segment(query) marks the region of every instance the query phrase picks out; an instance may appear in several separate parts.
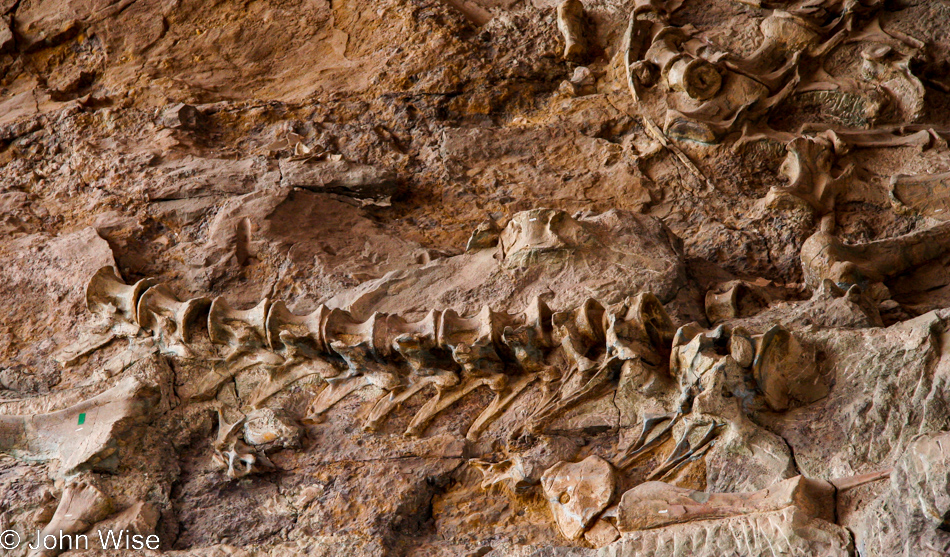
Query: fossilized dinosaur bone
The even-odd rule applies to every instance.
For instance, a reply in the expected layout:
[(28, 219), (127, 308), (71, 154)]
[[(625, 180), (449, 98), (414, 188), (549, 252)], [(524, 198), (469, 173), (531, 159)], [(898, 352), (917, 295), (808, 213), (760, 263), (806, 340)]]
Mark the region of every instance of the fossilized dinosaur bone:
[(802, 244), (801, 257), (805, 281), (810, 288), (817, 288), (823, 279), (828, 279), (844, 289), (856, 285), (867, 291), (886, 280), (902, 274), (916, 267), (938, 258), (950, 251), (950, 222), (945, 222), (930, 228), (901, 236), (862, 244), (846, 244), (834, 235), (834, 215), (828, 215), (822, 219), (819, 229)]
[[(39, 534), (41, 541), (47, 536), (55, 536), (59, 542), (61, 536), (65, 535), (65, 539), (69, 539), (69, 535), (86, 532), (93, 524), (105, 518), (113, 512), (113, 507), (111, 499), (100, 491), (97, 487), (84, 478), (80, 478), (70, 482), (65, 488), (61, 499), (52, 518)], [(78, 547), (72, 548), (70, 539), (70, 545), (66, 547), (60, 543), (55, 543), (53, 549), (38, 547), (29, 553), (29, 557), (51, 557), (57, 555), (66, 549), (86, 549)]]
[(363, 427), (370, 430), (379, 428), (389, 413), (414, 394), (430, 389), (435, 392), (412, 419), (406, 433), (419, 436), (434, 417), (476, 389), (487, 386), (495, 397), (475, 420), (467, 433), (473, 440), (527, 388), (542, 379), (544, 396), (524, 423), (535, 433), (554, 417), (613, 388), (617, 374), (624, 361), (646, 369), (665, 365), (674, 328), (658, 300), (651, 294), (642, 294), (622, 304), (607, 308), (592, 299), (574, 310), (554, 313), (539, 299), (519, 315), (485, 310), (466, 318), (451, 310), (433, 311), (417, 322), (379, 312), (361, 321), (345, 310), (322, 307), (307, 315), (294, 315), (282, 301), (265, 300), (249, 310), (233, 309), (224, 298), (199, 298), (182, 303), (166, 286), (143, 280), (132, 287), (124, 285), (113, 268), (97, 272), (90, 287), (90, 309), (132, 325), (125, 334), (137, 335), (144, 330), (158, 338), (162, 349), (174, 355), (192, 357), (196, 346), (188, 345), (206, 310), (207, 338), (224, 352), (224, 358), (210, 357), (213, 369), (195, 385), (180, 389), (189, 397), (208, 397), (242, 368), (259, 363), (270, 371), (268, 380), (259, 385), (250, 402), (255, 408), (285, 386), (311, 375), (319, 375), (328, 384), (311, 403), (309, 421), (316, 421), (333, 405), (357, 390), (374, 385), (383, 391)]
[(588, 46), (587, 28), (588, 24), (583, 4), (580, 0), (564, 0), (557, 6), (557, 26), (565, 41), (565, 46), (563, 55), (564, 59), (580, 63), (587, 54)]
[(659, 481), (646, 481), (621, 494), (616, 493), (619, 483), (615, 468), (598, 456), (590, 456), (578, 463), (559, 462), (544, 472), (540, 483), (557, 527), (566, 538), (574, 540), (583, 536), (599, 547), (627, 533), (644, 531), (692, 521), (710, 521), (739, 516), (770, 513), (793, 507), (804, 517), (834, 523), (837, 494), (871, 482), (889, 478), (890, 469), (863, 475), (826, 481), (796, 476), (752, 493), (712, 493), (683, 488)]
[(159, 389), (146, 384), (134, 377), (128, 377), (112, 388), (94, 397), (59, 411), (30, 415), (0, 415), (0, 450), (20, 458), (38, 460), (59, 459), (62, 475), (70, 475), (81, 469), (114, 470), (118, 464), (118, 441), (134, 426), (145, 419), (160, 397)]

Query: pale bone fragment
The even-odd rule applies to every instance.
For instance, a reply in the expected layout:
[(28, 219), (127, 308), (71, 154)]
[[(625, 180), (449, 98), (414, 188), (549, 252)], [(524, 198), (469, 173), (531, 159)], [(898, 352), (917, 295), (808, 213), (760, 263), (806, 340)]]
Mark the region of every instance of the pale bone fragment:
[(120, 335), (135, 336), (139, 331), (137, 316), (137, 305), (141, 296), (158, 281), (151, 278), (143, 279), (130, 286), (124, 283), (116, 268), (112, 266), (101, 267), (90, 279), (86, 288), (86, 301), (89, 311), (104, 320), (109, 329), (104, 332), (83, 334), (78, 342), (68, 345), (57, 352), (54, 358), (64, 366), (74, 365), (83, 357), (104, 346)]
[(642, 293), (616, 306), (607, 309), (604, 316), (606, 322), (605, 333), (608, 355), (617, 357), (623, 360), (641, 359), (651, 366), (660, 366), (666, 364), (669, 358), (669, 351), (676, 329), (672, 321), (659, 300), (651, 293)]
[[(671, 371), (680, 380), (682, 410), (689, 406), (689, 401), (698, 395), (706, 373), (718, 367), (725, 372), (726, 388), (747, 407), (757, 406), (753, 399), (761, 395), (750, 392), (745, 386), (743, 375), (750, 374), (767, 405), (774, 411), (785, 411), (794, 405), (809, 404), (827, 396), (830, 386), (822, 376), (816, 362), (815, 351), (802, 345), (793, 334), (783, 327), (776, 324), (763, 334), (752, 335), (740, 327), (730, 331), (721, 326), (709, 333), (696, 326), (682, 327), (677, 334), (671, 359)], [(716, 343), (728, 348), (729, 356), (718, 356), (714, 347)], [(743, 373), (742, 368), (751, 368)]]
[(64, 367), (71, 366), (75, 364), (82, 358), (86, 356), (108, 344), (116, 338), (117, 334), (112, 328), (104, 333), (85, 333), (80, 336), (80, 340), (60, 349), (54, 354), (53, 358)]
[(338, 309), (331, 309), (325, 320), (323, 336), (328, 346), (335, 351), (334, 342), (339, 342), (345, 345), (351, 345), (364, 344), (372, 354), (383, 359), (391, 353), (392, 347), (388, 324), (388, 315), (376, 312), (365, 321), (361, 322), (354, 318), (349, 312)]
[(377, 431), (390, 413), (411, 397), (430, 385), (436, 387), (441, 382), (447, 381), (443, 375), (433, 374), (410, 377), (409, 385), (400, 390), (394, 390), (379, 398), (373, 407), (363, 426), (364, 431)]
[[(624, 64), (626, 71), (627, 84), (635, 103), (639, 104), (641, 100), (641, 95), (637, 87), (637, 83), (635, 79), (636, 71), (634, 55), (640, 56), (640, 48), (636, 53), (632, 52), (635, 47), (639, 47), (638, 33), (643, 27), (638, 25), (638, 12), (635, 8), (631, 13), (624, 41)], [(716, 189), (712, 181), (706, 177), (691, 159), (674, 143), (669, 140), (664, 133), (652, 120), (645, 111), (641, 111), (640, 116), (644, 123), (648, 133), (665, 148), (671, 151), (684, 167), (712, 190)]]
[(213, 446), (215, 450), (213, 460), (221, 467), (226, 469), (227, 476), (231, 479), (239, 479), (248, 475), (271, 470), (275, 468), (272, 462), (263, 454), (256, 454), (241, 438), (246, 417), (242, 415), (234, 421), (228, 421), (225, 415), (226, 409), (219, 406), (217, 410), (218, 414), (218, 434)]
[(620, 536), (620, 532), (610, 521), (600, 519), (595, 521), (593, 525), (584, 533), (584, 538), (592, 545), (596, 548), (602, 548), (617, 540)]
[(244, 441), (250, 445), (257, 447), (263, 447), (268, 450), (291, 448), (299, 448), (302, 434), (299, 426), (285, 411), (266, 408), (251, 411), (246, 417), (243, 424), (243, 433)]
[(160, 395), (159, 389), (131, 376), (122, 380), (112, 388), (94, 397), (64, 409), (46, 414), (0, 416), (0, 451), (29, 460), (59, 459), (61, 475), (71, 475), (82, 469), (113, 471), (118, 465), (118, 443), (133, 427), (147, 418), (152, 409), (157, 406)]
[(539, 262), (563, 260), (572, 251), (591, 244), (597, 241), (590, 231), (564, 211), (551, 209), (534, 209), (516, 214), (502, 232), (499, 241), (499, 252), (506, 266), (510, 268), (530, 267)]
[(527, 374), (508, 381), (502, 391), (496, 391), (496, 395), (492, 401), (479, 415), (470, 427), (466, 435), (467, 440), (474, 442), (487, 427), (504, 412), (511, 403), (531, 384), (538, 379), (538, 374)]
[(713, 442), (719, 431), (725, 424), (711, 423), (697, 442), (693, 445), (690, 440), (690, 435), (701, 425), (695, 422), (689, 422), (676, 445), (665, 461), (659, 465), (647, 476), (647, 480), (661, 479), (689, 461), (695, 460), (711, 447)]
[(691, 98), (702, 101), (710, 99), (717, 94), (722, 86), (722, 77), (714, 65), (702, 59), (684, 52), (680, 45), (690, 38), (683, 30), (673, 27), (665, 27), (654, 36), (651, 45), (644, 55), (644, 59), (658, 67), (661, 74), (666, 80), (670, 89), (685, 93)]
[(324, 327), (330, 310), (322, 305), (310, 314), (300, 316), (292, 313), (283, 301), (279, 300), (272, 303), (266, 318), (267, 345), (274, 351), (292, 346), (302, 351), (310, 357), (320, 353), (327, 353), (329, 347), (323, 335)]
[(786, 144), (787, 154), (779, 171), (788, 179), (788, 186), (773, 187), (763, 201), (766, 207), (774, 207), (782, 195), (792, 195), (807, 202), (817, 213), (823, 215), (833, 210), (838, 193), (846, 190), (853, 176), (853, 167), (850, 166), (835, 175), (832, 170), (837, 155), (846, 149), (843, 142), (831, 131), (812, 137), (798, 137)]
[(404, 384), (404, 380), (398, 374), (379, 363), (372, 360), (365, 342), (355, 346), (348, 346), (339, 341), (332, 341), (331, 348), (346, 360), (350, 370), (341, 377), (325, 378), (328, 384), (318, 395), (311, 404), (305, 421), (309, 423), (317, 423), (327, 411), (347, 396), (365, 387), (376, 386), (389, 393)]
[(160, 116), (160, 124), (166, 128), (192, 130), (197, 128), (203, 116), (203, 115), (196, 107), (182, 103), (178, 103), (173, 105), (165, 107)]
[(88, 530), (95, 532), (101, 531), (104, 533), (110, 531), (116, 533), (124, 530), (131, 535), (148, 536), (154, 534), (160, 515), (160, 509), (152, 502), (138, 501), (117, 514), (97, 523)]
[(563, 55), (564, 59), (575, 62), (579, 62), (586, 56), (588, 48), (588, 40), (586, 36), (587, 19), (583, 4), (580, 0), (564, 0), (557, 6), (557, 26), (565, 41), (565, 46)]
[[(39, 534), (42, 541), (47, 535), (54, 536), (59, 540), (71, 540), (70, 535), (86, 532), (95, 523), (105, 518), (113, 512), (112, 501), (87, 479), (80, 478), (69, 483), (64, 490), (62, 497), (51, 520)], [(30, 552), (28, 557), (52, 557), (71, 547), (62, 547), (58, 542), (53, 549), (46, 549), (40, 546)]]
[(813, 289), (817, 288), (823, 279), (828, 279), (843, 289), (856, 285), (866, 292), (876, 284), (905, 273), (916, 267), (936, 259), (950, 251), (950, 222), (944, 222), (930, 228), (896, 237), (862, 244), (845, 244), (834, 235), (834, 215), (828, 215), (822, 219), (819, 229), (803, 243), (801, 251), (802, 266), (806, 285)]
[(920, 120), (926, 108), (925, 99), (925, 88), (919, 79), (911, 72), (910, 65), (913, 55), (904, 55), (887, 45), (878, 45), (862, 50), (861, 56), (864, 61), (862, 65), (864, 77), (888, 93), (892, 99), (891, 103), (900, 114), (900, 121), (906, 123), (912, 123)]
[(807, 404), (826, 397), (831, 387), (822, 379), (816, 361), (814, 351), (803, 347), (792, 333), (777, 324), (760, 336), (753, 337), (756, 347), (752, 370), (753, 377), (764, 395), (768, 405), (775, 411), (783, 411), (789, 409), (793, 403)]
[[(648, 375), (644, 380), (646, 390), (659, 389), (665, 381), (663, 368), (668, 360), (669, 347), (674, 331), (672, 323), (659, 301), (648, 292), (609, 309), (590, 299), (574, 311), (553, 314), (552, 320), (564, 353), (573, 364), (557, 384), (557, 390), (545, 394), (524, 424), (529, 432), (538, 433), (550, 421), (567, 410), (607, 392), (612, 386), (615, 373), (628, 362), (634, 362), (642, 367), (642, 372)], [(608, 351), (598, 363), (586, 356), (592, 347), (605, 345)]]
[(270, 303), (270, 299), (264, 299), (256, 306), (248, 310), (234, 310), (223, 297), (218, 297), (212, 301), (208, 315), (208, 327), (209, 337), (212, 343), (229, 346), (231, 350), (225, 359), (228, 364), (235, 362), (238, 358), (256, 349), (264, 348), (267, 342), (266, 325), (266, 319)]
[(137, 306), (140, 298), (146, 290), (156, 284), (158, 280), (151, 278), (142, 279), (130, 286), (123, 281), (115, 267), (107, 266), (98, 270), (89, 281), (86, 291), (86, 297), (87, 307), (91, 313), (125, 321), (131, 323), (137, 323)]
[(465, 252), (471, 252), (483, 249), (489, 249), (497, 246), (502, 229), (494, 219), (490, 219), (477, 225), (466, 244)]
[[(638, 460), (641, 456), (647, 454), (669, 438), (672, 434), (674, 426), (679, 422), (682, 414), (674, 414), (670, 415), (644, 415), (641, 433), (635, 441), (613, 459), (614, 466), (619, 470), (625, 470)], [(657, 431), (659, 425), (665, 422), (669, 422), (662, 428)], [(656, 431), (655, 435), (651, 436)]]
[(460, 385), (447, 391), (441, 390), (421, 407), (412, 419), (405, 432), (405, 436), (421, 436), (429, 422), (437, 415), (474, 390), (485, 385), (495, 392), (496, 399), (501, 396), (500, 392), (507, 384), (507, 377), (502, 374), (493, 374), (486, 376), (476, 376), (463, 379)]
[(757, 492), (749, 493), (710, 493), (681, 488), (661, 482), (649, 481), (622, 494), (618, 509), (617, 527), (622, 533), (646, 530), (685, 522), (720, 519), (729, 517), (776, 511), (795, 506), (811, 517), (834, 523), (835, 487), (828, 482), (796, 476)]
[(707, 317), (711, 323), (715, 324), (728, 320), (746, 316), (757, 310), (768, 307), (771, 300), (767, 291), (759, 286), (740, 280), (734, 280), (719, 284), (707, 291), (705, 298), (705, 309)]
[(203, 297), (188, 300), (184, 302), (180, 301), (170, 289), (163, 284), (158, 284), (145, 291), (139, 299), (136, 310), (136, 320), (141, 327), (158, 337), (160, 341), (180, 356), (190, 356), (187, 346), (191, 341), (190, 329), (210, 306), (212, 300)]
[(912, 209), (924, 215), (941, 220), (950, 220), (950, 172), (915, 175), (896, 174), (889, 179), (892, 201), (902, 210)]
[(542, 488), (559, 530), (567, 538), (573, 540), (579, 539), (597, 516), (608, 507), (613, 497), (616, 486), (614, 470), (608, 462), (597, 456), (590, 456), (578, 463), (560, 462), (545, 472), (541, 479)]
[(752, 335), (742, 327), (736, 327), (732, 329), (728, 345), (729, 353), (739, 366), (745, 368), (751, 368), (755, 357), (755, 348)]
[(542, 436), (536, 437), (530, 447), (520, 449), (501, 462), (492, 462), (484, 460), (470, 460), (469, 463), (483, 474), (481, 485), (483, 490), (499, 484), (504, 485), (514, 493), (521, 493), (539, 484), (545, 471), (560, 462), (571, 462), (577, 455), (579, 447), (576, 440), (561, 436)]
[(315, 359), (306, 361), (284, 373), (269, 377), (268, 381), (261, 383), (250, 397), (250, 407), (259, 409), (263, 403), (276, 394), (299, 380), (318, 374), (322, 379), (328, 379), (339, 375), (339, 371), (329, 363), (321, 359)]

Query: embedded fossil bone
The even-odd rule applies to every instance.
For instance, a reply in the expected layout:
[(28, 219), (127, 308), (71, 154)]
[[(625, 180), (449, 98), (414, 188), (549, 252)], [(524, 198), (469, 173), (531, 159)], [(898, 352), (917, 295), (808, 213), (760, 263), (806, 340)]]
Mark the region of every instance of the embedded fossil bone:
[[(640, 457), (651, 451), (669, 438), (681, 417), (679, 413), (671, 415), (646, 415), (643, 420), (641, 433), (635, 441), (613, 459), (614, 466), (619, 470), (625, 470), (630, 466)], [(657, 426), (666, 421), (670, 422), (657, 431)], [(650, 437), (655, 430), (656, 434)]]
[(86, 288), (86, 304), (89, 311), (107, 322), (108, 330), (82, 334), (81, 339), (57, 351), (53, 358), (65, 366), (73, 365), (83, 357), (104, 346), (120, 335), (133, 336), (139, 331), (137, 305), (144, 292), (156, 284), (156, 280), (151, 278), (143, 279), (130, 286), (123, 281), (116, 268), (112, 266), (101, 267), (90, 279)]
[(760, 336), (752, 338), (757, 346), (752, 366), (753, 377), (764, 395), (767, 404), (776, 411), (788, 410), (794, 400), (805, 405), (820, 399), (828, 394), (830, 387), (822, 379), (817, 368), (813, 351), (806, 350), (790, 332), (779, 326), (774, 326)]
[(837, 137), (832, 133), (827, 133), (814, 137), (798, 137), (787, 144), (788, 153), (780, 170), (790, 183), (783, 187), (773, 187), (765, 203), (772, 203), (772, 197), (782, 194), (792, 195), (804, 200), (821, 215), (833, 210), (836, 196), (846, 188), (852, 176), (853, 169), (849, 167), (836, 175), (832, 173), (836, 150), (841, 151), (841, 146), (836, 146)]
[(950, 223), (945, 222), (930, 228), (896, 237), (862, 244), (846, 244), (834, 236), (834, 215), (827, 215), (822, 221), (819, 229), (802, 244), (801, 258), (805, 281), (810, 288), (817, 288), (823, 279), (829, 279), (844, 290), (854, 284), (866, 291), (875, 284), (897, 276), (943, 255), (950, 249)]
[(598, 514), (608, 507), (613, 497), (616, 486), (616, 478), (612, 467), (608, 462), (597, 456), (590, 456), (578, 463), (560, 462), (545, 472), (541, 479), (544, 494), (559, 529), (566, 538), (573, 540), (580, 538)]
[(322, 305), (316, 310), (310, 314), (299, 316), (292, 313), (283, 301), (279, 300), (272, 303), (266, 318), (266, 328), (268, 346), (275, 350), (292, 345), (303, 351), (312, 357), (319, 353), (325, 353), (330, 349), (322, 334), (330, 310)]
[(664, 462), (651, 472), (647, 479), (650, 480), (663, 478), (690, 460), (694, 460), (700, 456), (712, 446), (718, 430), (724, 425), (716, 423), (710, 424), (705, 432), (693, 446), (690, 441), (690, 434), (699, 426), (696, 422), (691, 422), (677, 444)]
[[(653, 294), (643, 294), (609, 309), (592, 299), (571, 310), (554, 313), (538, 298), (521, 314), (499, 313), (486, 307), (476, 316), (461, 316), (451, 310), (431, 311), (422, 320), (410, 321), (400, 316), (376, 313), (363, 322), (345, 310), (322, 307), (307, 315), (294, 315), (283, 302), (266, 300), (248, 310), (234, 310), (223, 297), (211, 301), (207, 317), (208, 337), (213, 345), (226, 347), (226, 357), (201, 357), (212, 366), (199, 380), (178, 388), (185, 399), (208, 399), (237, 374), (253, 366), (262, 366), (268, 374), (249, 396), (250, 407), (259, 408), (270, 397), (298, 380), (315, 375), (327, 384), (311, 402), (307, 421), (316, 421), (339, 401), (361, 389), (372, 386), (383, 390), (363, 424), (366, 430), (377, 430), (393, 410), (413, 396), (427, 390), (434, 392), (412, 419), (405, 433), (419, 436), (431, 419), (479, 387), (488, 386), (495, 395), (470, 426), (466, 436), (473, 440), (531, 386), (540, 380), (542, 396), (523, 424), (536, 433), (558, 415), (613, 388), (623, 362), (632, 362), (648, 371), (665, 365), (674, 326)], [(569, 223), (555, 223), (561, 212), (527, 212), (520, 229), (528, 231), (515, 237), (502, 236), (501, 243), (506, 257), (528, 257), (570, 249), (589, 242), (588, 234)], [(201, 298), (183, 303), (164, 285), (151, 287), (138, 301), (142, 323), (161, 340), (171, 338), (190, 349), (190, 332), (207, 301)], [(241, 451), (222, 446), (233, 475), (238, 466), (249, 466)], [(113, 292), (123, 286), (113, 273), (96, 276), (97, 283), (107, 283)], [(565, 358), (570, 364), (565, 373), (560, 369)]]
[(299, 447), (302, 433), (298, 425), (283, 411), (266, 408), (253, 411), (246, 416), (243, 425), (243, 435), (245, 442), (252, 446), (272, 448), (295, 448)]
[(835, 490), (831, 483), (797, 476), (760, 491), (753, 493), (709, 493), (676, 487), (665, 483), (652, 481), (641, 484), (622, 494), (618, 508), (617, 527), (622, 532), (632, 532), (656, 528), (689, 521), (721, 519), (734, 516), (775, 511), (793, 506), (813, 517), (834, 523)]
[(29, 553), (29, 557), (51, 557), (58, 554), (67, 549), (81, 549), (77, 547), (73, 548), (69, 535), (86, 532), (93, 524), (105, 518), (113, 512), (113, 505), (111, 499), (100, 491), (89, 479), (81, 477), (68, 483), (52, 518), (39, 534), (41, 540), (48, 536), (54, 536), (60, 540), (68, 540), (69, 545), (64, 547), (65, 544), (54, 544), (54, 548), (46, 550), (44, 546), (36, 547)]
[[(415, 436), (422, 434), (427, 424), (438, 414), (478, 387), (487, 386), (495, 393), (496, 400), (502, 397), (502, 391), (507, 384), (508, 380), (504, 374), (493, 374), (485, 376), (475, 376), (464, 379), (460, 385), (447, 391), (439, 390), (435, 397), (431, 398), (414, 416), (406, 430), (406, 435)], [(495, 402), (495, 407), (501, 403)]]
[(0, 451), (28, 460), (41, 460), (58, 459), (61, 463), (60, 474), (69, 475), (83, 469), (111, 471), (119, 465), (118, 443), (139, 422), (145, 419), (158, 402), (160, 395), (158, 388), (144, 383), (131, 375), (100, 395), (61, 410), (44, 414), (0, 416)]
[(98, 270), (89, 281), (86, 291), (87, 308), (94, 314), (105, 315), (131, 323), (137, 323), (137, 308), (139, 300), (145, 291), (156, 284), (156, 279), (148, 278), (140, 280), (130, 286), (123, 281), (115, 267), (107, 266)]
[(212, 343), (231, 346), (231, 351), (225, 359), (230, 363), (254, 349), (265, 347), (267, 342), (266, 325), (267, 314), (270, 307), (270, 299), (264, 299), (256, 306), (248, 310), (234, 310), (223, 297), (218, 297), (212, 301), (208, 315), (208, 327), (209, 337)]
[(136, 309), (136, 321), (144, 329), (158, 336), (166, 345), (178, 347), (183, 353), (179, 355), (187, 355), (187, 344), (191, 342), (190, 334), (191, 326), (211, 304), (211, 300), (207, 298), (196, 298), (184, 302), (180, 301), (170, 289), (163, 284), (158, 284), (145, 291), (139, 299)]
[(577, 62), (584, 58), (588, 49), (588, 41), (586, 35), (586, 16), (582, 2), (578, 0), (564, 0), (557, 6), (557, 26), (565, 41), (563, 57), (568, 60)]
[(950, 176), (950, 172), (916, 175), (908, 175), (900, 174), (893, 176), (890, 180), (891, 196), (904, 208), (909, 208), (928, 216), (942, 220), (950, 219)]
[(756, 310), (768, 307), (771, 298), (766, 290), (760, 287), (744, 281), (734, 280), (719, 284), (707, 291), (705, 298), (705, 309), (707, 317), (711, 323), (718, 323), (727, 320), (745, 316)]
[[(649, 40), (647, 36), (652, 25), (639, 17), (641, 7), (636, 7), (631, 12), (627, 29), (624, 38), (623, 52), (627, 86), (635, 103), (639, 103), (641, 99), (640, 85), (651, 85), (655, 81), (654, 77), (653, 64), (649, 62), (641, 63), (640, 58), (645, 50), (645, 43)], [(711, 189), (715, 189), (714, 184), (702, 172), (683, 150), (674, 143), (670, 141), (663, 131), (658, 127), (647, 113), (643, 111), (640, 115), (650, 136), (671, 152), (686, 169)]]
[(215, 452), (212, 459), (221, 467), (226, 469), (227, 476), (231, 479), (238, 479), (251, 474), (263, 472), (275, 468), (272, 462), (262, 453), (256, 453), (241, 439), (243, 432), (246, 418), (243, 414), (236, 420), (230, 421), (225, 417), (226, 409), (219, 406), (217, 410), (218, 416), (218, 433), (213, 445)]

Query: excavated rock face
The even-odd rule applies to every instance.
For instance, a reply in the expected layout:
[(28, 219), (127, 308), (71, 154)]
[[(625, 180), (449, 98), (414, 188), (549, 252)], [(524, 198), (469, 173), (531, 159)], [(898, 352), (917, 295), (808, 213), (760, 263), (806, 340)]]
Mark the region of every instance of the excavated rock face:
[(327, 0), (268, 2), (0, 0), (0, 382), (0, 547), (12, 555), (53, 556), (86, 542), (90, 554), (149, 552), (174, 555), (475, 556), (564, 555), (933, 557), (950, 554), (950, 78), (950, 4), (941, 1), (747, 0)]

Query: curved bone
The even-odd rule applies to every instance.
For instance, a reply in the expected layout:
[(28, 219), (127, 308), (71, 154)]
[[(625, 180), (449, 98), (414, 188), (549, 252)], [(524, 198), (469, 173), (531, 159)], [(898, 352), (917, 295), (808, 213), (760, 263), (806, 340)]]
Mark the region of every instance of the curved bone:
[(130, 286), (123, 281), (116, 268), (111, 265), (98, 270), (89, 281), (86, 291), (86, 297), (87, 307), (91, 313), (118, 317), (128, 322), (137, 323), (137, 305), (140, 298), (146, 290), (156, 284), (157, 280), (152, 278), (142, 279)]
[[(437, 389), (446, 388), (449, 383), (458, 382), (457, 376), (446, 371), (442, 371), (430, 375), (416, 376), (410, 380), (410, 385), (400, 390), (394, 390), (379, 398), (373, 407), (363, 427), (364, 431), (377, 431), (389, 414), (401, 404), (426, 387), (431, 385)], [(451, 379), (447, 378), (449, 374), (453, 375)]]
[(217, 297), (212, 301), (208, 316), (208, 325), (209, 337), (212, 343), (231, 346), (233, 351), (228, 359), (233, 360), (237, 355), (242, 354), (254, 348), (263, 348), (266, 344), (266, 319), (270, 305), (270, 299), (264, 299), (256, 306), (248, 310), (234, 310), (223, 297)]
[(290, 343), (302, 347), (309, 344), (315, 352), (329, 352), (329, 346), (323, 334), (325, 324), (330, 310), (322, 305), (312, 313), (300, 316), (292, 313), (283, 301), (279, 300), (272, 303), (267, 314), (265, 328), (267, 336), (268, 345), (271, 349), (278, 350)]
[(493, 375), (466, 378), (460, 385), (446, 392), (441, 390), (435, 396), (425, 403), (412, 419), (405, 432), (406, 436), (418, 436), (422, 434), (430, 421), (438, 414), (477, 388), (483, 386), (487, 386), (496, 393), (496, 399), (500, 396), (499, 392), (507, 385), (507, 377), (502, 374), (491, 374)]
[(827, 396), (830, 388), (821, 378), (815, 362), (814, 354), (804, 349), (793, 334), (779, 326), (774, 326), (758, 338), (753, 337), (756, 344), (756, 351), (752, 366), (753, 375), (769, 406), (778, 411), (788, 410), (793, 400), (808, 404)]
[(529, 374), (510, 380), (502, 391), (497, 391), (494, 399), (479, 415), (470, 427), (465, 437), (470, 441), (476, 441), (480, 435), (494, 420), (498, 418), (515, 399), (532, 383), (538, 378), (538, 374)]
[(652, 365), (664, 365), (669, 359), (669, 351), (676, 329), (659, 300), (652, 293), (645, 293), (628, 300), (616, 308), (612, 308), (605, 313), (606, 329), (605, 334), (609, 355), (615, 355), (623, 360), (639, 358)]
[(188, 344), (191, 340), (190, 330), (192, 324), (196, 322), (203, 312), (209, 308), (211, 303), (211, 299), (203, 297), (191, 299), (184, 302), (180, 301), (170, 289), (163, 284), (158, 284), (145, 291), (139, 299), (136, 309), (136, 321), (145, 330), (166, 338), (172, 339), (173, 343)]
[(568, 60), (579, 61), (585, 56), (588, 48), (588, 41), (585, 35), (586, 17), (583, 4), (580, 0), (564, 0), (557, 6), (557, 26), (565, 41), (565, 46), (563, 57)]
[[(635, 442), (613, 460), (614, 466), (619, 470), (624, 470), (636, 462), (638, 458), (659, 445), (671, 436), (673, 428), (681, 418), (681, 413), (671, 415), (645, 416), (643, 421), (641, 434)], [(651, 438), (649, 436), (656, 428), (660, 424), (667, 420), (670, 422)]]
[(70, 536), (83, 533), (96, 523), (113, 513), (113, 504), (110, 498), (89, 481), (85, 479), (79, 479), (68, 484), (65, 488), (61, 499), (52, 518), (39, 534), (39, 539), (43, 540), (46, 536), (53, 536), (62, 542), (51, 549), (46, 549), (41, 545), (29, 552), (29, 557), (51, 557), (59, 554), (65, 549), (85, 549), (78, 547), (72, 548)]
[(655, 469), (647, 478), (646, 480), (661, 479), (696, 455), (697, 453), (706, 451), (716, 437), (717, 431), (721, 428), (723, 424), (712, 423), (694, 447), (689, 441), (689, 437), (693, 430), (699, 425), (694, 422), (691, 422), (674, 449), (664, 462)]
[(834, 222), (832, 214), (823, 219), (820, 229), (803, 243), (801, 257), (806, 284), (811, 288), (817, 288), (823, 279), (829, 279), (840, 287), (845, 289), (855, 284), (866, 290), (871, 285), (895, 277), (923, 264), (940, 257), (950, 250), (950, 222), (943, 222), (931, 228), (897, 237), (861, 244), (846, 244), (833, 235)]

